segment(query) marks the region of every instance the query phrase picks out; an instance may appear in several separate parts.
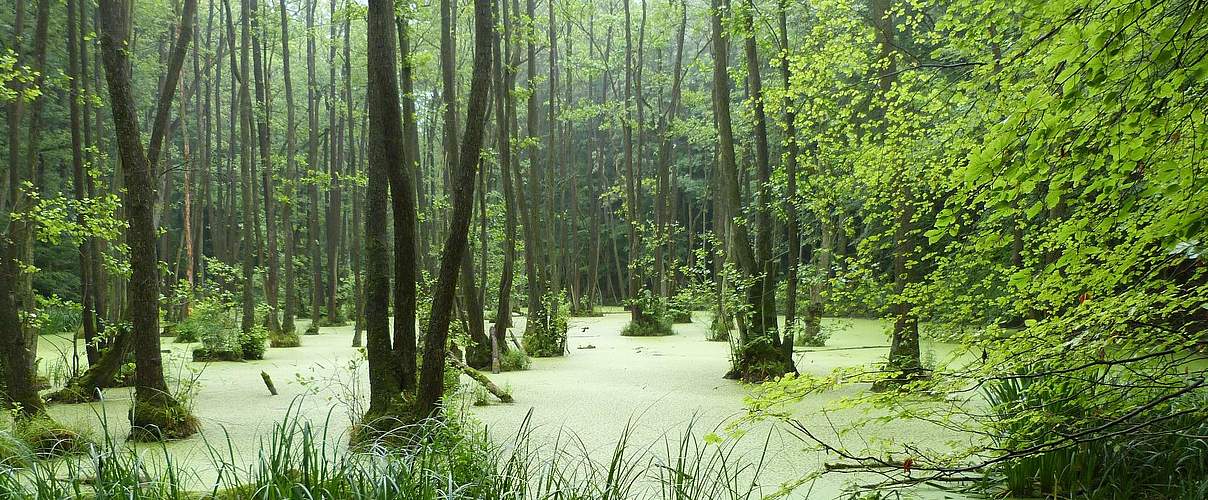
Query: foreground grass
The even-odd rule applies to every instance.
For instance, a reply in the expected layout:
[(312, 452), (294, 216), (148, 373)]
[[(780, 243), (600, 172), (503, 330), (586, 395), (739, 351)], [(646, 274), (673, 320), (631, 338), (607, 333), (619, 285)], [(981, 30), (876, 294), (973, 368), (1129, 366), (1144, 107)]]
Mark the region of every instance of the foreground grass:
[(632, 424), (621, 434), (607, 462), (592, 461), (579, 438), (565, 435), (549, 446), (537, 445), (527, 419), (517, 434), (499, 444), (489, 438), (484, 428), (462, 416), (419, 424), (355, 450), (332, 446), (328, 426), (316, 426), (291, 414), (261, 444), (256, 462), (243, 469), (213, 446), (208, 446), (213, 468), (219, 472), (204, 491), (190, 490), (188, 485), (200, 484), (197, 473), (172, 462), (170, 454), (163, 464), (152, 464), (131, 448), (110, 438), (90, 446), (86, 452), (58, 460), (0, 464), (0, 499), (137, 498), (154, 500), (235, 499), (624, 499), (741, 499), (760, 498), (757, 483), (763, 457), (753, 462), (734, 454), (734, 442), (717, 443), (698, 440), (690, 426), (679, 438), (637, 446), (631, 440)]

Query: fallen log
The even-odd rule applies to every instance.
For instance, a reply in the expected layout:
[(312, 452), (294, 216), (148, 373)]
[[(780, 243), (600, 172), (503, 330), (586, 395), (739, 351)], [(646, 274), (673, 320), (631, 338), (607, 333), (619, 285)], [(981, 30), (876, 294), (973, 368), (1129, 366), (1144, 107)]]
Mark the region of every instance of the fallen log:
[(794, 348), (794, 352), (826, 352), (833, 351), (852, 350), (875, 349), (887, 349), (891, 347), (888, 345), (867, 345), (865, 346), (852, 346), (844, 347), (822, 348), (810, 348), (806, 347)]
[(498, 398), (501, 402), (508, 403), (514, 402), (513, 396), (504, 391), (491, 381), (488, 377), (477, 370), (467, 365), (460, 359), (454, 356), (450, 355), (447, 357), (451, 363), (484, 387), (493, 395)]

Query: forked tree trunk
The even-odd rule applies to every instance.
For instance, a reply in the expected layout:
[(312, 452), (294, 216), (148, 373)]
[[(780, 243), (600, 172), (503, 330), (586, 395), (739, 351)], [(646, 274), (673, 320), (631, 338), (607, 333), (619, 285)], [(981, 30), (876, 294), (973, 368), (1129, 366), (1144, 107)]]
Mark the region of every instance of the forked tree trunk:
[(129, 225), (127, 232), (131, 273), (129, 296), (136, 361), (136, 381), (135, 402), (130, 414), (133, 428), (132, 437), (168, 439), (185, 437), (196, 432), (196, 421), (170, 395), (164, 378), (159, 339), (159, 283), (154, 220), (154, 173), (176, 84), (191, 37), (196, 0), (186, 0), (174, 47), (160, 93), (149, 147), (145, 154), (140, 138), (135, 101), (131, 87), (130, 67), (126, 45), (130, 24), (128, 2), (121, 0), (101, 0), (100, 7), (103, 20), (101, 38), (115, 132), (122, 164), (126, 191), (124, 203)]

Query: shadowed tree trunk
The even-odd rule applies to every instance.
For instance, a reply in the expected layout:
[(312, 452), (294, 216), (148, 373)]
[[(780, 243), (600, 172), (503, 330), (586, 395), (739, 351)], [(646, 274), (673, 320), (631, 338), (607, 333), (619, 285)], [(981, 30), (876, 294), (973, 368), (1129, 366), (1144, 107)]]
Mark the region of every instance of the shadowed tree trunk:
[(288, 27), (289, 21), (285, 0), (280, 0), (280, 21), (282, 52), (283, 76), (287, 112), (286, 135), (286, 167), (288, 179), (284, 183), (284, 201), (282, 205), (282, 220), (285, 231), (284, 251), (285, 297), (281, 331), (291, 335), (296, 331), (295, 318), (298, 299), (297, 292), (296, 272), (294, 263), (296, 248), (295, 234), (293, 224), (293, 211), (298, 193), (296, 187), (298, 181), (295, 109), (290, 64), (289, 35)]
[(394, 266), (395, 274), (394, 297), (394, 328), (393, 347), (402, 391), (411, 391), (415, 389), (417, 374), (416, 308), (417, 288), (422, 257), (417, 255), (426, 239), (418, 235), (418, 175), (420, 168), (418, 129), (415, 119), (414, 97), (412, 93), (412, 62), (410, 56), (410, 29), (406, 21), (400, 19), (398, 23), (399, 49), (402, 61), (400, 71), (404, 100), (402, 123), (404, 138), (402, 153), (402, 163), (391, 176), (391, 197), (394, 228)]
[[(241, 259), (242, 291), (241, 298), (241, 331), (248, 334), (255, 326), (254, 278), (255, 254), (259, 246), (255, 240), (256, 229), (254, 192), (252, 173), (252, 104), (248, 79), (251, 74), (250, 65), (250, 12), (248, 0), (242, 0), (239, 56), (239, 69), (232, 68), (232, 74), (238, 76), (239, 83), (238, 94), (239, 105), (241, 204), (242, 202)], [(234, 40), (233, 26), (229, 23), (228, 28), (230, 40)], [(224, 0), (229, 11), (229, 0)]]
[(173, 95), (191, 36), (196, 0), (185, 0), (175, 44), (160, 93), (149, 147), (145, 153), (141, 143), (126, 44), (130, 27), (129, 4), (123, 0), (101, 0), (102, 24), (101, 39), (114, 126), (126, 189), (124, 203), (129, 225), (127, 232), (131, 273), (129, 297), (136, 361), (136, 380), (135, 401), (130, 413), (133, 439), (166, 439), (183, 438), (196, 432), (196, 421), (169, 393), (164, 377), (159, 341), (159, 283), (154, 220), (154, 173)]
[(433, 292), (433, 303), (423, 351), (422, 371), (417, 394), (417, 415), (437, 415), (443, 391), (445, 354), (456, 283), (462, 258), (467, 250), (468, 232), (473, 205), (474, 183), (481, 154), (487, 111), (491, 64), (491, 31), (494, 26), (490, 0), (475, 0), (475, 36), (472, 79), (467, 110), (467, 125), (461, 146), (460, 164), (452, 179), (452, 214), (449, 231), (443, 248), (437, 282)]
[[(728, 254), (746, 278), (754, 280), (747, 290), (746, 297), (750, 313), (747, 330), (741, 332), (736, 346), (735, 365), (726, 377), (750, 381), (761, 381), (794, 371), (791, 358), (787, 359), (779, 349), (774, 327), (769, 332), (763, 329), (775, 322), (775, 317), (765, 318), (765, 307), (761, 275), (763, 271), (752, 249), (746, 224), (729, 224), (729, 237)], [(713, 11), (711, 18), (714, 65), (713, 74), (713, 108), (718, 131), (718, 174), (719, 198), (727, 218), (737, 215), (741, 208), (740, 184), (736, 165), (732, 123), (730, 113), (730, 86), (728, 73), (728, 50), (723, 34), (722, 16), (728, 13), (729, 5), (722, 0), (713, 0)]]
[(256, 114), (256, 126), (259, 151), (260, 169), (263, 175), (264, 205), (265, 218), (266, 266), (265, 296), (268, 303), (268, 310), (266, 328), (271, 332), (280, 332), (282, 328), (279, 318), (279, 275), (278, 232), (276, 214), (276, 192), (268, 122), (268, 109), (266, 105), (266, 98), (269, 93), (268, 82), (265, 77), (262, 50), (262, 29), (259, 25), (260, 13), (257, 0), (251, 0), (247, 17), (251, 17), (252, 43), (256, 101), (262, 105)]
[(502, 270), (500, 278), (495, 322), (491, 333), (494, 337), (494, 342), (500, 352), (507, 352), (506, 332), (510, 325), (512, 288), (516, 254), (515, 241), (517, 236), (515, 199), (511, 168), (511, 115), (514, 111), (511, 90), (514, 84), (514, 68), (503, 59), (510, 56), (511, 23), (507, 0), (500, 0), (502, 15), (502, 35), (496, 30), (492, 39), (493, 61), (493, 77), (497, 140), (496, 145), (499, 159), (501, 185), (504, 197), (505, 227)]
[(309, 184), (309, 195), (307, 240), (311, 270), (311, 279), (310, 324), (305, 334), (318, 334), (323, 296), (322, 257), (319, 242), (320, 231), (319, 220), (320, 200), (318, 183), (316, 179), (318, 172), (318, 92), (315, 60), (316, 46), (314, 20), (316, 0), (310, 0), (307, 9), (307, 52), (308, 134), (307, 157)]
[[(400, 112), (397, 76), (395, 69), (395, 19), (393, 2), (389, 0), (370, 0), (367, 18), (368, 56), (368, 182), (366, 194), (366, 209), (368, 214), (383, 214), (387, 209), (389, 188), (396, 188), (395, 196), (409, 199), (410, 193), (393, 181), (400, 174), (390, 170), (405, 172), (400, 166), (404, 164), (403, 133)], [(366, 342), (370, 381), (370, 405), (364, 421), (372, 433), (385, 432), (399, 425), (403, 386), (397, 351), (400, 346), (392, 344), (389, 325), (390, 265), (386, 218), (370, 215), (365, 218), (366, 290), (365, 310)], [(410, 220), (414, 223), (414, 204), (396, 204), (395, 209), (411, 209)], [(396, 239), (414, 236), (413, 225), (411, 235), (395, 235)], [(414, 323), (414, 309), (410, 320)]]

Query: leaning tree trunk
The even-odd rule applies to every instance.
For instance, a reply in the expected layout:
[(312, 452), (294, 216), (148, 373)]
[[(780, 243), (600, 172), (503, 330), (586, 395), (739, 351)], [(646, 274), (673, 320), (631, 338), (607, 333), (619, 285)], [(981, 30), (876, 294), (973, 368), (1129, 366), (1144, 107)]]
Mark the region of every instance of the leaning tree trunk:
[(132, 91), (129, 57), (126, 47), (130, 25), (128, 1), (124, 0), (101, 0), (102, 28), (101, 39), (112, 114), (126, 191), (124, 203), (128, 221), (127, 240), (129, 246), (131, 275), (128, 291), (136, 359), (136, 385), (134, 406), (131, 410), (132, 439), (172, 439), (186, 437), (196, 432), (197, 421), (169, 393), (164, 377), (160, 349), (159, 326), (159, 277), (154, 220), (154, 172), (174, 92), (191, 36), (196, 0), (185, 1), (174, 50), (160, 92), (150, 145), (146, 154), (141, 143), (135, 101)]
[(473, 66), (465, 132), (461, 145), (460, 164), (453, 177), (452, 212), (449, 231), (444, 245), (423, 353), (422, 371), (417, 394), (417, 415), (437, 416), (443, 392), (444, 364), (455, 289), (462, 258), (468, 247), (468, 232), (473, 204), (476, 172), (480, 159), (487, 112), (491, 62), (491, 33), (493, 29), (493, 15), (490, 0), (475, 0), (475, 37)]

